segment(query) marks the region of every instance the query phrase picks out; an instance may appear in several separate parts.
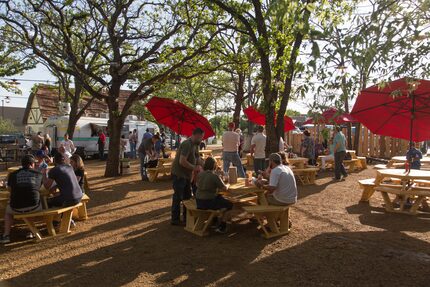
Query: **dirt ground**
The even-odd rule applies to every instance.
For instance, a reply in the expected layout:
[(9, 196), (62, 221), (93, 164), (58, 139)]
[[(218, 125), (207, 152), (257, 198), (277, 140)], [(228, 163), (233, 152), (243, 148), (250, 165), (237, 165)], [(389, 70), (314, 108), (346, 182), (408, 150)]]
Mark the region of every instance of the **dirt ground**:
[(87, 161), (90, 184), (89, 220), (78, 223), (71, 235), (35, 243), (25, 240), (26, 230), (22, 227), (14, 228), (12, 235), (13, 243), (0, 247), (0, 286), (238, 286), (430, 286), (430, 214), (411, 216), (385, 213), (382, 207), (382, 198), (376, 193), (371, 199), (370, 204), (358, 204), (361, 194), (356, 180), (375, 176), (375, 170), (371, 167), (364, 171), (352, 174), (343, 182), (332, 182), (330, 172), (320, 173), (316, 186), (299, 186), (299, 201), (292, 209), (293, 229), (289, 235), (270, 240), (261, 238), (255, 224), (246, 222), (229, 226), (229, 232), (225, 235), (214, 234), (203, 239), (185, 231), (180, 227), (170, 226), (171, 182), (167, 178), (155, 183), (141, 182), (137, 172), (138, 164), (134, 161), (131, 175), (113, 179), (103, 177), (103, 163), (98, 161)]

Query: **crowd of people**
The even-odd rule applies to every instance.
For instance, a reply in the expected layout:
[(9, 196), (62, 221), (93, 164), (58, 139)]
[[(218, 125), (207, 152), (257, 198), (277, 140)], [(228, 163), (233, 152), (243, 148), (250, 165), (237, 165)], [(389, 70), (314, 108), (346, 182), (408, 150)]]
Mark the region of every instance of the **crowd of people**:
[[(230, 165), (236, 166), (238, 177), (245, 178), (245, 171), (242, 165), (239, 150), (241, 143), (240, 135), (235, 129), (234, 123), (230, 123), (222, 138), (223, 150), (223, 166), (219, 167), (213, 157), (207, 157), (204, 161), (199, 154), (199, 147), (204, 137), (204, 132), (199, 128), (195, 129), (191, 137), (181, 143), (175, 157), (172, 167), (173, 188), (174, 192), (172, 197), (171, 220), (171, 225), (184, 225), (186, 221), (186, 210), (183, 206), (181, 215), (181, 202), (190, 199), (193, 195), (196, 199), (197, 209), (221, 210), (221, 215), (215, 225), (217, 233), (225, 233), (227, 228), (227, 222), (231, 215), (233, 204), (218, 192), (227, 190), (226, 181), (228, 177), (227, 171)], [(266, 191), (266, 196), (270, 205), (288, 206), (297, 203), (297, 188), (294, 175), (287, 162), (285, 153), (274, 153), (269, 156), (269, 163), (267, 167), (257, 161), (257, 165), (261, 172), (255, 180), (255, 184)], [(261, 126), (257, 130), (257, 137), (253, 144), (253, 151), (260, 152), (262, 142), (261, 137), (265, 137), (262, 133)]]
[[(10, 191), (10, 200), (5, 212), (4, 221), (4, 230), (0, 239), (0, 243), (9, 243), (11, 227), (13, 223), (13, 215), (42, 210), (42, 204), (40, 193), (42, 186), (48, 191), (50, 195), (47, 202), (49, 207), (64, 207), (76, 205), (81, 199), (84, 193), (84, 183), (85, 173), (83, 160), (80, 156), (74, 153), (76, 149), (73, 143), (66, 134), (58, 150), (52, 158), (48, 145), (39, 145), (39, 150), (34, 150), (34, 154), (28, 154), (24, 156), (21, 161), (21, 168), (8, 174), (7, 186)], [(27, 237), (31, 239), (34, 235), (30, 232)], [(51, 163), (55, 166), (50, 168)], [(36, 137), (42, 138), (40, 134)]]

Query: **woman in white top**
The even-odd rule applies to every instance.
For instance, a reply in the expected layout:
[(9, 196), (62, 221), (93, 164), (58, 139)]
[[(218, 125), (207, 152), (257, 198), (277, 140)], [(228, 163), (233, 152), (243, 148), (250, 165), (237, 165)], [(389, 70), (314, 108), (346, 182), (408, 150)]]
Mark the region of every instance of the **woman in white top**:
[(73, 141), (69, 139), (69, 135), (67, 133), (64, 135), (64, 139), (61, 143), (61, 146), (63, 146), (66, 152), (70, 154), (71, 155), (76, 151), (76, 147), (74, 145)]

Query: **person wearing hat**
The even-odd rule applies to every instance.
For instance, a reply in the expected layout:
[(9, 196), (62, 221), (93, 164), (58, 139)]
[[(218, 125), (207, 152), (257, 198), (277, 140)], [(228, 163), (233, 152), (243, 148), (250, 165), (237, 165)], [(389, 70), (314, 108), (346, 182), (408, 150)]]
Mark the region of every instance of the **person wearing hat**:
[(344, 166), (343, 162), (345, 158), (346, 154), (346, 140), (345, 136), (342, 132), (342, 131), (341, 127), (337, 126), (336, 128), (335, 126), (335, 132), (333, 142), (333, 146), (335, 169), (335, 175), (334, 180), (342, 180), (348, 176), (348, 175)]
[(276, 153), (272, 153), (269, 157), (269, 166), (271, 169), (269, 183), (265, 184), (262, 180), (257, 180), (256, 185), (260, 188), (267, 190), (266, 195), (269, 205), (284, 206), (295, 204), (297, 201), (297, 188), (295, 178), (293, 173), (291, 169), (287, 166), (282, 164), (282, 159), (280, 155)]
[(224, 132), (222, 137), (223, 153), (223, 172), (228, 172), (230, 164), (232, 164), (237, 167), (238, 177), (245, 178), (245, 173), (241, 162), (241, 158), (239, 157), (239, 153), (238, 149), (240, 145), (240, 135), (235, 132), (235, 124), (236, 123), (232, 122), (228, 124), (228, 131)]
[(44, 150), (38, 150), (35, 157), (36, 159), (35, 167), (38, 171), (42, 172), (43, 170), (48, 168), (48, 164), (45, 162), (45, 158), (47, 157)]
[(34, 169), (36, 160), (33, 155), (25, 155), (22, 159), (22, 168), (11, 173), (8, 178), (8, 186), (10, 190), (10, 201), (6, 209), (4, 220), (4, 230), (3, 234), (0, 238), (0, 243), (10, 243), (10, 232), (13, 221), (13, 215), (42, 210), (39, 191), (42, 184), (42, 173)]
[[(48, 200), (48, 207), (63, 207), (71, 206), (75, 205), (80, 202), (83, 194), (73, 168), (71, 165), (65, 163), (65, 157), (61, 153), (57, 153), (54, 158), (55, 167), (48, 172), (45, 169), (44, 172), (43, 183), (45, 188), (55, 193), (53, 197)], [(59, 192), (56, 192), (58, 188)]]

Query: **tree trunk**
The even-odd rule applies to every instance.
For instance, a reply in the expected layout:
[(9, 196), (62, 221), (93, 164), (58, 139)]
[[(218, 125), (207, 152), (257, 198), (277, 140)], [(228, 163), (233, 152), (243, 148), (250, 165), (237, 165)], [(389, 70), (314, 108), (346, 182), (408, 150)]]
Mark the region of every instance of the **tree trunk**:
[(233, 116), (233, 121), (237, 127), (241, 126), (240, 125), (240, 113), (242, 108), (243, 100), (244, 102), (245, 91), (244, 87), (245, 81), (245, 77), (244, 73), (239, 73), (238, 78), (238, 84), (236, 93), (235, 98), (235, 104)]
[(108, 129), (109, 137), (108, 156), (106, 164), (105, 173), (105, 177), (112, 177), (119, 176), (120, 154), (120, 141), (122, 129), (124, 124), (127, 112), (125, 111), (119, 112), (119, 103), (115, 100), (119, 98), (120, 90), (120, 83), (114, 83), (111, 88), (108, 102), (109, 112)]
[(108, 113), (110, 114), (110, 118), (108, 122), (109, 141), (107, 163), (106, 161), (105, 177), (112, 177), (119, 176), (120, 154), (120, 140), (122, 128), (124, 124), (124, 118), (115, 116), (114, 117), (112, 113)]
[[(349, 114), (350, 110), (349, 109), (349, 101), (348, 94), (346, 86), (346, 79), (345, 74), (342, 78), (342, 86), (344, 102), (344, 108), (345, 112)], [(351, 150), (352, 150), (353, 143), (352, 142), (352, 125), (351, 123), (347, 123), (347, 141), (348, 149)], [(357, 147), (356, 143), (354, 141), (354, 146)]]
[(279, 138), (275, 124), (275, 120), (274, 116), (275, 110), (275, 106), (273, 102), (268, 104), (266, 115), (266, 134), (267, 138), (266, 143), (266, 156), (268, 157), (271, 153), (275, 153), (279, 152)]

